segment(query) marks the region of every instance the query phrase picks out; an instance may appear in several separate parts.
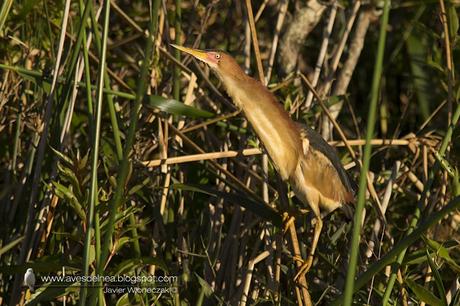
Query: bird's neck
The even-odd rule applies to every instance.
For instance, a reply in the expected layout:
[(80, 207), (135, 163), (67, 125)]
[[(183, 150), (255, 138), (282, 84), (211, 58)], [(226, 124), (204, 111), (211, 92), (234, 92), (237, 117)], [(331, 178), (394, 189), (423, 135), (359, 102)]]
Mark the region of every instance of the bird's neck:
[[(247, 93), (241, 90), (246, 86), (244, 86), (248, 81), (257, 82), (245, 74), (241, 74), (240, 76), (230, 75), (225, 75), (217, 73), (218, 77), (222, 82), (227, 93), (232, 99), (235, 105), (240, 109), (246, 112), (249, 105), (247, 104), (248, 97), (245, 96)], [(244, 100), (246, 103), (243, 103)]]
[(258, 81), (247, 76), (243, 79), (223, 78), (222, 80), (235, 105), (242, 109), (253, 128), (266, 149), (275, 167), (278, 171), (283, 179), (286, 180), (291, 176), (298, 164), (298, 156), (302, 149), (298, 130), (287, 113), (268, 89)]

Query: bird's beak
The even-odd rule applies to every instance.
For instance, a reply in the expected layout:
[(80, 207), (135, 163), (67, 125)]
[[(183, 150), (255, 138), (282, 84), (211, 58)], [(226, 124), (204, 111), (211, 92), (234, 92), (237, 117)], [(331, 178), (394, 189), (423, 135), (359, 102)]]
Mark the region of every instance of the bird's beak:
[(208, 64), (209, 64), (209, 62), (207, 52), (196, 49), (188, 48), (182, 46), (174, 45), (176, 44), (172, 44), (170, 45), (179, 50), (189, 54), (202, 61)]

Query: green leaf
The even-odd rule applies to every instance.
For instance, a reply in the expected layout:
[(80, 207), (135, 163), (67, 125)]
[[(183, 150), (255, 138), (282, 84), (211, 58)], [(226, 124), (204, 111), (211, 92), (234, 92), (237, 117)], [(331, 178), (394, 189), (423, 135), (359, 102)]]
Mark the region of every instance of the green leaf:
[(335, 245), (338, 239), (346, 235), (346, 227), (350, 224), (346, 223), (343, 223), (335, 232), (330, 239), (332, 245)]
[(343, 101), (345, 97), (344, 95), (336, 95), (328, 97), (325, 104), (329, 107), (330, 107), (336, 104), (343, 102)]
[(225, 123), (227, 122), (220, 121), (218, 122), (216, 122), (216, 126), (218, 126), (238, 133), (243, 134), (247, 133), (247, 129), (231, 124)]
[(136, 185), (129, 189), (131, 190), (128, 191), (128, 195), (132, 195), (139, 191), (140, 190), (150, 182), (150, 178), (148, 177), (142, 181), (142, 183)]
[(0, 256), (1, 256), (6, 253), (10, 250), (12, 249), (18, 244), (26, 237), (24, 236), (22, 236), (8, 243), (0, 248)]
[(279, 212), (274, 209), (266, 204), (258, 201), (254, 199), (250, 196), (246, 194), (228, 193), (222, 192), (206, 186), (200, 185), (193, 185), (175, 184), (170, 185), (173, 189), (177, 189), (186, 190), (204, 193), (216, 197), (220, 197), (225, 201), (233, 204), (237, 204), (242, 206), (249, 210), (258, 216), (271, 222), (275, 225), (279, 227), (282, 223), (282, 218)]
[(63, 178), (66, 178), (71, 184), (75, 191), (75, 196), (79, 199), (81, 199), (82, 193), (81, 191), (79, 182), (74, 172), (70, 169), (66, 167), (65, 167), (60, 163), (58, 163), (58, 167), (59, 171)]
[(418, 284), (414, 281), (410, 279), (405, 279), (405, 282), (408, 286), (415, 294), (419, 300), (426, 303), (430, 305), (443, 305), (440, 299), (437, 298), (432, 292), (428, 290), (424, 287)]
[(51, 150), (58, 156), (58, 158), (66, 163), (70, 166), (73, 166), (73, 160), (57, 150), (50, 146)]
[(405, 261), (404, 259), (403, 265), (417, 265), (426, 262), (426, 253), (422, 250), (416, 250), (405, 256)]
[(437, 255), (442, 258), (448, 263), (450, 267), (458, 273), (460, 273), (460, 267), (456, 262), (450, 255), (448, 249), (436, 241), (424, 237), (424, 239), (427, 244), (430, 248), (431, 249), (436, 252)]
[(19, 265), (13, 265), (5, 264), (4, 266), (0, 266), (0, 271), (5, 275), (9, 275), (17, 273), (22, 273), (23, 275), (28, 268), (33, 268), (36, 275), (42, 273), (55, 273), (62, 270), (62, 267), (65, 266), (67, 270), (80, 271), (81, 265), (81, 257), (75, 257), (71, 259), (65, 259), (61, 253), (57, 255), (52, 255), (44, 256), (32, 262), (28, 262), (27, 264)]
[[(141, 210), (139, 207), (131, 206), (129, 206), (129, 207), (123, 210), (116, 214), (115, 219), (115, 224), (117, 224), (121, 222), (123, 222), (128, 219), (130, 215), (135, 213)], [(105, 219), (101, 224), (101, 229), (105, 229), (108, 223), (108, 219)]]
[[(448, 306), (456, 306), (460, 305), (460, 290), (457, 290), (456, 293), (452, 299), (450, 305)], [(458, 285), (458, 281), (457, 279), (457, 283)]]
[(117, 242), (115, 252), (121, 251), (119, 250), (127, 243), (131, 242), (133, 240), (129, 237), (125, 236), (122, 237), (117, 240)]
[(164, 261), (159, 258), (153, 257), (143, 257), (139, 258), (134, 258), (122, 261), (120, 264), (118, 264), (114, 271), (114, 275), (121, 275), (126, 274), (129, 272), (134, 271), (134, 269), (148, 265), (153, 265), (157, 266), (162, 270), (168, 273), (169, 270), (166, 265)]
[(455, 172), (451, 165), (450, 164), (438, 151), (434, 150), (433, 150), (435, 158), (437, 159), (440, 164), (442, 168), (448, 172), (449, 176), (453, 177), (455, 176)]
[(454, 42), (459, 28), (459, 22), (458, 17), (455, 6), (451, 4), (448, 4), (447, 12), (449, 29), (449, 33), (451, 42)]
[(40, 302), (49, 302), (55, 300), (59, 297), (64, 296), (78, 292), (80, 284), (76, 282), (71, 284), (66, 284), (66, 286), (63, 286), (62, 283), (50, 283), (42, 284), (30, 298), (25, 305), (39, 305)]
[(171, 185), (171, 188), (179, 190), (189, 191), (202, 193), (205, 194), (216, 197), (218, 196), (215, 193), (206, 191), (206, 190), (200, 187), (193, 185), (189, 185), (177, 183)]
[(156, 108), (164, 112), (175, 115), (180, 115), (193, 118), (202, 117), (207, 118), (215, 116), (213, 113), (206, 111), (190, 106), (184, 104), (176, 100), (162, 97), (163, 96), (152, 95), (147, 96), (146, 106)]
[(427, 57), (427, 40), (425, 35), (419, 31), (414, 31), (409, 37), (406, 42), (413, 82), (419, 106), (419, 110), (424, 119), (428, 118), (430, 114), (430, 105), (434, 98), (433, 93), (434, 93), (431, 81), (432, 76), (427, 69), (426, 59)]
[(0, 64), (0, 68), (14, 71), (20, 75), (25, 79), (30, 81), (34, 83), (40, 87), (48, 94), (50, 93), (51, 86), (51, 82), (44, 77), (43, 76), (41, 72), (26, 69), (21, 67), (5, 65), (6, 64)]
[(211, 286), (202, 278), (196, 273), (195, 274), (195, 275), (197, 278), (200, 285), (203, 290), (204, 294), (208, 297), (209, 296), (213, 293), (213, 290)]
[(2, 29), (3, 31), (3, 27), (9, 15), (11, 7), (13, 3), (13, 0), (6, 0), (5, 2), (4, 0), (0, 10), (0, 35), (3, 36)]
[(88, 151), (87, 154), (84, 155), (83, 158), (79, 160), (78, 165), (78, 170), (81, 170), (85, 168), (87, 164), (89, 156), (89, 152), (91, 151)]
[[(103, 157), (104, 165), (104, 167), (108, 166), (109, 167), (116, 167), (118, 163), (118, 159), (115, 151), (113, 147), (113, 146), (108, 139), (103, 138), (101, 142), (101, 147), (102, 151), (101, 153)], [(108, 169), (106, 169), (106, 175), (110, 174), (109, 173)]]
[(460, 177), (458, 169), (456, 167), (454, 175), (452, 179), (452, 190), (453, 196), (457, 196), (460, 195)]
[(75, 212), (80, 218), (82, 221), (86, 222), (86, 214), (82, 207), (77, 198), (74, 194), (72, 190), (59, 183), (53, 180), (52, 184), (54, 185), (56, 194), (59, 198), (64, 199), (68, 202)]
[(426, 253), (427, 259), (432, 271), (438, 291), (438, 292), (441, 297), (442, 302), (444, 306), (448, 306), (446, 298), (446, 294), (442, 279), (438, 270), (437, 266), (432, 259), (430, 254), (428, 250), (426, 250)]
[(116, 303), (116, 306), (120, 306), (131, 305), (135, 304), (136, 305), (141, 305), (145, 304), (142, 299), (141, 295), (137, 294), (131, 295), (131, 297), (129, 293), (126, 293), (120, 297)]

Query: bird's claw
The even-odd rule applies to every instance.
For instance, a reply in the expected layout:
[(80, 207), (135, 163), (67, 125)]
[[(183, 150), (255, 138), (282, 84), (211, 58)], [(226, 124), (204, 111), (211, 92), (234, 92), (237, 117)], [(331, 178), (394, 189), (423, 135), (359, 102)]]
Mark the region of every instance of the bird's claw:
[(286, 233), (290, 227), (295, 221), (295, 217), (291, 216), (286, 212), (284, 212), (283, 215), (283, 233)]
[[(294, 279), (295, 282), (299, 282), (297, 281), (306, 274), (310, 269), (312, 265), (313, 261), (313, 255), (309, 255), (309, 256), (306, 261), (304, 261), (302, 265), (299, 269), (299, 270), (295, 276)], [(298, 258), (294, 260), (299, 260)], [(301, 258), (300, 261), (302, 261)]]

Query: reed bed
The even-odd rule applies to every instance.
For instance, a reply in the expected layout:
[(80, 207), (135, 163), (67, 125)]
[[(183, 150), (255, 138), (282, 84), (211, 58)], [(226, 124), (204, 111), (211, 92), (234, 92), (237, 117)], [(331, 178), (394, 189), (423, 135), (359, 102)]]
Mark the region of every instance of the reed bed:
[[(4, 1), (0, 7), (0, 304), (13, 305), (355, 305), (460, 305), (460, 179), (459, 84), (456, 73), (460, 52), (458, 34), (458, 1), (434, 0), (332, 1), (186, 1)], [(294, 120), (313, 127), (335, 148), (351, 177), (359, 184), (352, 220), (343, 210), (327, 215), (313, 265), (306, 277), (294, 282), (300, 258), (306, 258), (312, 238), (312, 216), (277, 174), (253, 130), (208, 67), (170, 47), (170, 43), (204, 49), (222, 49), (234, 56), (247, 73), (267, 85)], [(23, 284), (24, 272), (31, 267), (37, 279), (34, 293)], [(286, 214), (296, 217), (293, 226), (284, 231), (283, 221)], [(101, 276), (125, 276), (124, 280), (105, 279)], [(67, 279), (45, 279), (49, 276), (71, 276)], [(100, 277), (88, 281), (80, 276)], [(126, 288), (143, 289), (134, 293)]]

